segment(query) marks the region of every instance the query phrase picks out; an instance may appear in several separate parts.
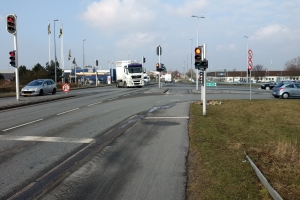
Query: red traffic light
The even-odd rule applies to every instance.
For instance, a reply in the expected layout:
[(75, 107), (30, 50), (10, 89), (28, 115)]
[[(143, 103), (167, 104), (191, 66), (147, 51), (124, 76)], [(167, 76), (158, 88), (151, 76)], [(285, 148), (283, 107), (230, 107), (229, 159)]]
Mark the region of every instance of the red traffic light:
[(7, 16), (7, 21), (6, 28), (8, 33), (12, 34), (16, 34), (17, 29), (16, 24), (16, 15), (12, 14), (8, 15)]
[(11, 57), (15, 57), (15, 53), (16, 52), (13, 51), (9, 52), (9, 53)]

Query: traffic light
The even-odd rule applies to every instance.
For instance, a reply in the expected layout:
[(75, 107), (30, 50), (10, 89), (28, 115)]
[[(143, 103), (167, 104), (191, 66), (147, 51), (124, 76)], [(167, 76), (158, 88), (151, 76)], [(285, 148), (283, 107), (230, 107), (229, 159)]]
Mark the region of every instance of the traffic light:
[(98, 66), (98, 60), (96, 60), (96, 66)]
[(147, 62), (146, 61), (146, 58), (144, 56), (143, 58), (143, 63)]
[(201, 47), (199, 46), (195, 48), (195, 64), (194, 64), (196, 69), (200, 69), (201, 67)]
[(204, 82), (204, 72), (202, 71), (200, 71), (199, 76), (199, 80), (200, 84), (203, 84)]
[(160, 71), (159, 64), (160, 63), (156, 63), (156, 71)]
[(9, 52), (11, 62), (10, 60), (10, 62), (11, 66), (15, 67), (16, 66), (15, 62), (15, 58), (16, 52), (14, 51), (10, 51), (12, 52)]
[(208, 60), (204, 59), (201, 63), (202, 69), (207, 69), (208, 67)]
[(8, 15), (7, 16), (7, 24), (6, 28), (8, 33), (12, 34), (16, 34), (17, 30), (17, 22), (16, 18), (17, 19), (16, 15), (12, 14)]

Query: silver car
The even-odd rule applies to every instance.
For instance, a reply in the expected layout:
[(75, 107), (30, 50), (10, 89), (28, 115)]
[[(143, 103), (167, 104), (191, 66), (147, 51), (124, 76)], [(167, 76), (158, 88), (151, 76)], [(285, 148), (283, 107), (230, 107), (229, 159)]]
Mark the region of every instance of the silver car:
[(273, 88), (272, 95), (276, 98), (282, 97), (282, 98), (286, 99), (290, 97), (300, 97), (300, 83), (295, 82), (293, 83), (287, 83), (283, 84), (283, 83), (277, 85)]
[(40, 95), (40, 96), (44, 94), (49, 93), (55, 94), (57, 89), (56, 84), (52, 79), (37, 79), (32, 81), (23, 88), (22, 87), (21, 94), (21, 95), (26, 96), (36, 95)]

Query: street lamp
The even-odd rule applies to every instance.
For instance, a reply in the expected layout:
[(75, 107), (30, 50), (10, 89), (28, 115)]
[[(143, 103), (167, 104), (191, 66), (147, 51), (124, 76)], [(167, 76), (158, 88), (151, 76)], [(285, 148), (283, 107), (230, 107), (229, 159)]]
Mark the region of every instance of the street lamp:
[(84, 72), (85, 64), (85, 60), (84, 47), (84, 41), (86, 41), (86, 39), (84, 39), (83, 42), (83, 84), (84, 82)]
[(187, 75), (188, 73), (188, 55), (186, 53), (187, 61)]
[(191, 80), (192, 78), (192, 47), (193, 39), (188, 39), (191, 40)]
[(247, 45), (246, 58), (246, 70), (247, 68), (246, 72), (247, 76), (246, 83), (248, 83), (248, 36), (244, 36), (247, 40)]
[(199, 18), (205, 18), (203, 13), (201, 16), (197, 16), (193, 15), (190, 17), (194, 17), (198, 18), (197, 29), (197, 46), (199, 46)]
[(128, 55), (128, 61), (130, 56), (131, 55)]
[[(194, 17), (198, 18), (197, 27), (197, 48), (199, 45), (199, 18), (205, 18), (203, 14), (202, 13), (201, 17), (199, 16), (193, 15), (190, 17)], [(196, 90), (198, 90), (198, 76), (199, 72), (197, 68), (196, 70)], [(202, 95), (202, 92), (201, 93)]]
[[(59, 20), (57, 19), (55, 19), (54, 22), (54, 43), (55, 57), (55, 62), (54, 60), (55, 66), (55, 83), (57, 83), (57, 69), (56, 64), (57, 60), (56, 53), (56, 45), (55, 30), (55, 22)], [(49, 65), (50, 67), (50, 62)]]

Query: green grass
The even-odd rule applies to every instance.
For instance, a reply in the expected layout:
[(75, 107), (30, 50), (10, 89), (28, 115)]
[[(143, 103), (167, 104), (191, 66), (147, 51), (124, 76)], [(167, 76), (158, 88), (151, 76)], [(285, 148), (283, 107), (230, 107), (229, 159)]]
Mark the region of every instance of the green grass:
[(190, 143), (190, 151), (188, 159), (189, 178), (188, 183), (188, 199), (272, 199), (265, 188), (260, 182), (252, 168), (245, 158), (244, 152), (246, 152), (283, 199), (298, 199), (300, 194), (300, 124), (297, 120), (300, 119), (300, 103), (298, 99), (292, 100), (283, 100), (226, 100), (222, 101), (222, 105), (213, 105), (207, 106), (207, 112), (205, 117), (202, 113), (202, 106), (198, 103), (192, 103), (190, 109), (190, 121), (189, 125)]

